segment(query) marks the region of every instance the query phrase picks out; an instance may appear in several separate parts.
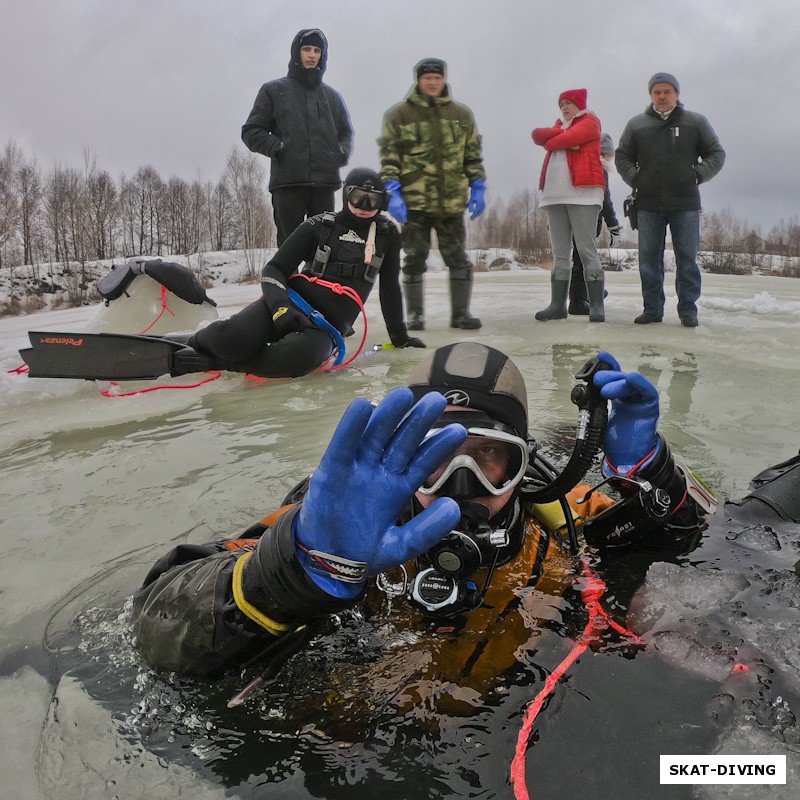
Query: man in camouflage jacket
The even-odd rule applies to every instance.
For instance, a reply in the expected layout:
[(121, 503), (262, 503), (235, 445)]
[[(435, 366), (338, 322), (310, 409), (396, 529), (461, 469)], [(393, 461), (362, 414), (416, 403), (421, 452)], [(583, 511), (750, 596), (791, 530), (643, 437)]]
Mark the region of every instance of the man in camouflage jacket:
[(481, 141), (472, 113), (468, 107), (453, 100), (446, 79), (446, 63), (439, 59), (427, 58), (415, 65), (416, 82), (403, 102), (392, 107), (384, 116), (382, 136), (380, 140), (381, 175), (392, 194), (388, 211), (403, 225), (402, 242), (404, 251), (403, 280), (408, 330), (424, 330), (423, 276), (430, 247), (431, 229), (436, 231), (442, 258), (449, 270), (452, 313), (451, 328), (478, 329), (482, 323), (468, 312), (473, 280), (473, 267), (465, 251), (464, 210), (469, 209), (472, 220), (484, 211), (485, 174), (482, 162)]

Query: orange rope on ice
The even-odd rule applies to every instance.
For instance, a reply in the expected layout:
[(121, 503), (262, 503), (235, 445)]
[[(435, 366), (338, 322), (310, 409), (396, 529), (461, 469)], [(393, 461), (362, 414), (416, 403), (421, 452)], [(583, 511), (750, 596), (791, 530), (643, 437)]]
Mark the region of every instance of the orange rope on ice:
[[(645, 639), (616, 622), (601, 605), (600, 601), (607, 588), (605, 582), (595, 574), (589, 564), (584, 560), (582, 570), (582, 575), (585, 583), (581, 591), (582, 599), (589, 614), (589, 619), (583, 631), (570, 652), (547, 678), (543, 687), (525, 711), (522, 725), (517, 738), (515, 753), (510, 770), (510, 780), (514, 788), (515, 800), (530, 800), (525, 778), (525, 757), (534, 722), (549, 696), (553, 693), (558, 682), (575, 662), (600, 635), (605, 628), (609, 627), (624, 637), (631, 639), (634, 645), (645, 646)], [(731, 675), (750, 672), (750, 665), (736, 661), (731, 668)]]
[(138, 395), (160, 390), (181, 389), (193, 389), (218, 379), (222, 376), (220, 371), (215, 370), (205, 373), (209, 376), (193, 384), (175, 385), (160, 385), (132, 391), (128, 392), (115, 392), (113, 388), (120, 385), (116, 382), (110, 382), (112, 388), (105, 390), (101, 392), (102, 396), (110, 398), (127, 397)]
[(610, 617), (600, 602), (607, 588), (603, 580), (594, 573), (588, 563), (584, 560), (582, 574), (585, 584), (581, 591), (582, 599), (589, 614), (589, 619), (581, 635), (570, 652), (547, 678), (543, 688), (525, 710), (522, 726), (518, 735), (515, 753), (510, 770), (510, 779), (513, 786), (516, 800), (530, 800), (525, 780), (525, 756), (534, 722), (545, 702), (555, 689), (556, 685), (568, 670), (605, 628), (610, 627), (622, 636), (630, 638), (636, 645), (644, 645), (644, 639), (622, 626)]
[(169, 292), (166, 286), (161, 285), (160, 289), (161, 297), (161, 310), (154, 320), (146, 328), (139, 332), (139, 336), (145, 334), (154, 327), (161, 318), (165, 311), (169, 312), (174, 318), (175, 314), (169, 307), (167, 303), (167, 299)]

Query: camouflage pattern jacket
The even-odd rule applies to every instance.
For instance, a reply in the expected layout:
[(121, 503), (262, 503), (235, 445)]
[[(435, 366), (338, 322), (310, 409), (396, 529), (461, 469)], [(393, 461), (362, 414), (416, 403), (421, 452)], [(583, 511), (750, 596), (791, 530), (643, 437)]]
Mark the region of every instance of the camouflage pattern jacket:
[(381, 160), (381, 177), (385, 180), (397, 180), (401, 184), (403, 197), (409, 210), (442, 215), (462, 215), (466, 209), (469, 185), (478, 179), (486, 179), (482, 161), (481, 140), (472, 113), (468, 107), (452, 100), (447, 84), (440, 97), (430, 97), (419, 94), (416, 84), (409, 92), (404, 101), (392, 107), (384, 116), (382, 136), (379, 140)]

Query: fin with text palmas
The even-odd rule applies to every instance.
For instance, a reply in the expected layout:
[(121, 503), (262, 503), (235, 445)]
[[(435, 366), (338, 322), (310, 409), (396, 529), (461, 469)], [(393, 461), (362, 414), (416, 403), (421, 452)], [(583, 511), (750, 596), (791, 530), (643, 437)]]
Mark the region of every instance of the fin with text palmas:
[(208, 357), (191, 349), (183, 343), (163, 338), (129, 334), (107, 333), (91, 333), (29, 332), (31, 348), (20, 350), (20, 355), (29, 368), (28, 376), (36, 378), (70, 378), (92, 380), (140, 380), (155, 379), (168, 374), (174, 375), (200, 372), (213, 368)]

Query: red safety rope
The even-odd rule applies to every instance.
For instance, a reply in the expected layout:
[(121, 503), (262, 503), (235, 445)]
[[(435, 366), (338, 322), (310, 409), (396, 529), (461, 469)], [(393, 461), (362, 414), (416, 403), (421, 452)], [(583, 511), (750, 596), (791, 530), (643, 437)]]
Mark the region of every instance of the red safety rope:
[(128, 392), (117, 392), (112, 388), (120, 385), (116, 382), (110, 382), (110, 388), (101, 392), (102, 396), (110, 398), (127, 397), (143, 394), (164, 389), (170, 389), (174, 390), (181, 389), (192, 389), (214, 381), (221, 377), (221, 372), (216, 370), (206, 372), (207, 377), (193, 384), (171, 385), (162, 385), (154, 386)]
[(175, 314), (169, 307), (167, 303), (167, 299), (169, 292), (166, 286), (161, 285), (160, 289), (161, 297), (161, 310), (154, 320), (143, 330), (139, 332), (139, 335), (145, 335), (161, 318), (165, 311), (169, 312), (174, 318)]
[(346, 296), (357, 304), (364, 319), (364, 329), (361, 341), (355, 353), (349, 358), (341, 364), (327, 368), (321, 367), (324, 371), (329, 372), (344, 368), (354, 361), (361, 352), (364, 346), (367, 337), (368, 327), (368, 322), (366, 312), (361, 298), (355, 290), (351, 287), (344, 286), (341, 284), (328, 281), (316, 276), (310, 276), (303, 273), (297, 273), (291, 277), (302, 277), (308, 281), (319, 285), (329, 289), (337, 294)]
[[(115, 387), (119, 386), (118, 382), (110, 381), (110, 388), (101, 392), (102, 396), (109, 398), (117, 398), (134, 396), (164, 389), (193, 389), (218, 379), (222, 376), (220, 371), (215, 370), (205, 373), (209, 376), (193, 384), (169, 385), (163, 385), (153, 386), (142, 389), (125, 392), (116, 391)], [(144, 335), (154, 327), (166, 311), (174, 317), (174, 313), (169, 307), (167, 301), (169, 290), (163, 284), (160, 288), (161, 298), (161, 310), (154, 320), (137, 335)]]
[(600, 602), (607, 588), (603, 580), (593, 572), (588, 562), (584, 561), (582, 571), (583, 586), (581, 596), (589, 616), (586, 626), (570, 652), (547, 678), (543, 688), (525, 710), (522, 726), (518, 735), (515, 753), (510, 770), (510, 779), (513, 786), (516, 800), (530, 800), (525, 780), (525, 757), (534, 721), (558, 682), (572, 665), (600, 635), (608, 626), (621, 635), (631, 639), (636, 645), (644, 645), (644, 639), (621, 625), (611, 618)]
[[(604, 630), (609, 627), (638, 646), (645, 646), (645, 639), (616, 622), (601, 605), (600, 601), (607, 589), (605, 582), (595, 574), (588, 562), (584, 560), (582, 570), (584, 585), (581, 591), (582, 600), (589, 614), (589, 619), (583, 631), (570, 652), (547, 678), (542, 689), (525, 710), (523, 722), (517, 738), (515, 753), (510, 770), (510, 780), (513, 786), (516, 800), (530, 800), (525, 780), (525, 757), (534, 722), (548, 697), (552, 694), (559, 680), (592, 643), (597, 641)], [(731, 674), (750, 672), (749, 665), (737, 661), (731, 668)]]

